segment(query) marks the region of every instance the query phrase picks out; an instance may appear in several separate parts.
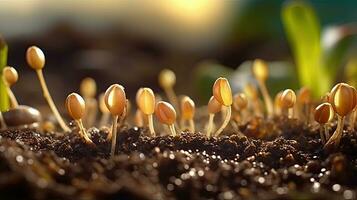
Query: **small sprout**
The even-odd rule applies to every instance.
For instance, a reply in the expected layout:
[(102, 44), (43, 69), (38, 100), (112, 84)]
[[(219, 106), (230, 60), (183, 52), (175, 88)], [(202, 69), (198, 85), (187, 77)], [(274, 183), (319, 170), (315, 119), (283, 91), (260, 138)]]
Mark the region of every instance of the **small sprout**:
[(101, 93), (99, 96), (99, 108), (102, 114), (101, 118), (99, 122), (99, 127), (103, 127), (103, 126), (107, 125), (108, 121), (109, 121), (110, 113), (107, 107), (106, 106), (105, 100), (104, 97), (104, 93)]
[(6, 67), (4, 67), (3, 70), (2, 74), (3, 76), (3, 80), (5, 84), (6, 89), (11, 102), (12, 108), (16, 108), (18, 106), (18, 102), (10, 87), (17, 82), (18, 78), (18, 74), (15, 68), (8, 66)]
[(173, 88), (176, 82), (176, 76), (174, 72), (171, 70), (169, 69), (165, 69), (161, 71), (159, 75), (159, 84), (164, 90), (164, 91), (168, 98), (170, 102), (170, 103), (176, 107), (178, 106), (178, 102), (177, 97), (175, 93)]
[(27, 49), (26, 56), (27, 62), (30, 67), (35, 70), (39, 79), (43, 93), (44, 97), (46, 100), (56, 119), (61, 127), (65, 132), (69, 132), (70, 130), (69, 128), (64, 121), (57, 109), (50, 94), (46, 83), (43, 74), (42, 69), (44, 68), (45, 62), (45, 57), (41, 49), (35, 46), (32, 46)]
[(308, 111), (310, 111), (311, 95), (311, 91), (310, 89), (306, 87), (302, 87), (298, 92), (297, 97), (297, 108), (298, 112), (296, 113), (299, 117), (300, 118), (304, 118), (307, 123), (310, 119), (310, 113), (312, 113)]
[(115, 153), (116, 143), (117, 129), (119, 116), (121, 116), (124, 112), (126, 105), (126, 95), (124, 89), (124, 87), (118, 84), (112, 84), (106, 91), (104, 97), (106, 106), (113, 117), (113, 121), (112, 128), (111, 132), (108, 134), (107, 139), (112, 141), (111, 150), (111, 157), (113, 157)]
[(88, 126), (92, 126), (94, 123), (95, 122), (98, 110), (97, 101), (95, 98), (96, 92), (97, 92), (97, 88), (95, 80), (89, 77), (82, 79), (80, 86), (80, 94), (82, 95), (86, 102), (86, 110), (85, 115), (83, 120), (84, 124)]
[(85, 102), (83, 98), (79, 95), (76, 93), (72, 93), (68, 95), (66, 101), (66, 106), (68, 113), (75, 121), (80, 130), (80, 136), (84, 139), (86, 143), (91, 144), (93, 144), (92, 140), (89, 138), (87, 133), (83, 125), (82, 120), (83, 117), (85, 112)]
[(338, 117), (338, 122), (336, 131), (334, 133), (326, 143), (324, 148), (327, 150), (335, 149), (339, 146), (340, 140), (342, 136), (345, 117), (351, 112), (355, 109), (357, 102), (357, 96), (356, 89), (353, 87), (345, 83), (340, 83), (336, 85), (335, 85), (333, 89), (331, 90), (329, 98), (330, 103)]
[(281, 103), (282, 107), (284, 110), (288, 110), (288, 118), (292, 118), (294, 113), (292, 112), (294, 111), (293, 108), (295, 104), (296, 100), (296, 96), (294, 91), (290, 89), (285, 89), (280, 98)]
[(176, 112), (173, 106), (167, 102), (161, 101), (156, 104), (155, 113), (156, 116), (161, 123), (166, 124), (169, 128), (171, 132), (172, 136), (176, 136), (175, 124), (176, 118)]
[[(326, 142), (329, 138), (329, 133), (327, 123), (331, 120), (333, 119), (334, 113), (333, 109), (330, 103), (321, 103), (315, 110), (314, 117), (315, 121), (319, 123), (320, 125), (320, 135), (322, 143), (325, 144)], [(324, 132), (323, 130), (324, 128)]]
[(193, 117), (194, 119), (195, 109), (195, 104), (193, 100), (189, 97), (188, 96), (184, 96), (181, 101), (181, 129), (183, 129), (185, 121), (188, 121), (189, 123), (189, 129), (193, 134), (195, 131), (195, 127)]
[(214, 125), (214, 118), (215, 114), (221, 111), (222, 107), (222, 105), (212, 96), (209, 101), (207, 108), (208, 106), (209, 120), (207, 125), (207, 129), (206, 136), (207, 138), (211, 137), (211, 133)]
[(154, 128), (153, 119), (153, 115), (155, 111), (155, 96), (153, 92), (150, 88), (140, 88), (137, 93), (136, 98), (137, 104), (141, 112), (147, 116), (147, 119), (150, 132), (152, 136), (155, 136), (156, 134)]
[(268, 77), (269, 73), (269, 71), (268, 66), (266, 62), (260, 59), (256, 59), (253, 63), (253, 73), (257, 81), (261, 91), (262, 95), (263, 96), (267, 111), (269, 117), (272, 117), (273, 115), (273, 105), (272, 100), (270, 96), (265, 83)]
[(245, 94), (243, 93), (239, 93), (235, 95), (234, 94), (233, 100), (234, 98), (233, 106), (238, 113), (237, 112), (236, 118), (236, 122), (239, 123), (244, 123), (243, 119), (244, 119), (243, 111), (244, 112), (248, 105), (248, 100)]
[(221, 134), (224, 129), (228, 124), (230, 120), (231, 116), (231, 106), (233, 102), (232, 97), (232, 93), (228, 80), (225, 78), (219, 77), (215, 82), (212, 89), (213, 89), (213, 95), (216, 100), (221, 104), (227, 108), (227, 114), (225, 119), (223, 123), (220, 128), (216, 131), (215, 135), (218, 136)]

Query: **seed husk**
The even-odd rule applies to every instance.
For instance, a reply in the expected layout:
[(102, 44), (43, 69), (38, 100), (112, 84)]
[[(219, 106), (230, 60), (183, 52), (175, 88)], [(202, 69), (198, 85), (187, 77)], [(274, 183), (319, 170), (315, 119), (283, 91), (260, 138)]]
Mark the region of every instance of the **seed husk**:
[(232, 100), (232, 92), (228, 81), (226, 78), (220, 77), (215, 82), (213, 86), (213, 95), (216, 100), (220, 103), (225, 106), (231, 106), (233, 101)]

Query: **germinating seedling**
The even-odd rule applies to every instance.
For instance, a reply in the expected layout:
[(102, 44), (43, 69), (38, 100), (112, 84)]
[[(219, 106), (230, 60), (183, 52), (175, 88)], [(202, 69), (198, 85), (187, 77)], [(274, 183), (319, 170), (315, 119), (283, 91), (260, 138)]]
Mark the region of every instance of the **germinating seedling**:
[(266, 81), (268, 77), (269, 73), (268, 64), (267, 66), (266, 62), (260, 59), (256, 59), (253, 63), (253, 73), (257, 81), (263, 97), (266, 106), (267, 114), (268, 112), (268, 117), (272, 117), (273, 115), (273, 105), (272, 100), (270, 96), (266, 85)]
[(163, 101), (159, 101), (156, 105), (155, 112), (155, 114), (158, 120), (162, 123), (168, 126), (171, 132), (172, 136), (176, 136), (175, 124), (176, 120), (176, 112), (173, 106), (169, 103)]
[(44, 68), (45, 62), (45, 57), (41, 49), (35, 46), (32, 46), (27, 49), (26, 56), (27, 62), (31, 68), (35, 70), (36, 72), (42, 88), (44, 97), (46, 100), (56, 119), (61, 127), (65, 132), (69, 132), (70, 130), (69, 128), (64, 121), (57, 109), (50, 94), (46, 83), (43, 74), (42, 69)]
[(126, 105), (126, 95), (124, 91), (124, 87), (118, 84), (113, 84), (106, 90), (104, 98), (105, 99), (105, 103), (108, 109), (112, 115), (113, 117), (113, 122), (111, 131), (108, 135), (107, 140), (111, 140), (112, 141), (111, 150), (111, 157), (113, 157), (115, 153), (116, 143), (116, 141), (118, 121), (119, 116), (123, 115)]
[(224, 129), (228, 124), (231, 118), (231, 106), (233, 102), (232, 97), (232, 93), (228, 80), (225, 78), (219, 77), (215, 82), (212, 89), (213, 89), (213, 95), (214, 97), (221, 105), (226, 107), (227, 114), (224, 121), (219, 129), (216, 131), (215, 136), (217, 136), (217, 137), (221, 134)]
[(208, 107), (209, 119), (207, 126), (207, 130), (206, 135), (207, 138), (211, 137), (211, 135), (213, 128), (214, 124), (214, 120), (215, 114), (221, 111), (222, 107), (222, 105), (212, 96), (209, 101), (207, 107)]
[(10, 87), (18, 81), (18, 74), (15, 68), (8, 66), (3, 68), (3, 72), (2, 73), (3, 77), (2, 77), (5, 84), (5, 85), (7, 92), (8, 96), (9, 96), (12, 107), (12, 108), (16, 108), (18, 106), (18, 102)]
[(83, 125), (82, 120), (83, 117), (85, 112), (85, 102), (83, 98), (79, 95), (76, 93), (72, 93), (68, 95), (66, 101), (66, 106), (68, 113), (75, 121), (80, 130), (79, 132), (81, 137), (85, 140), (85, 142), (89, 144), (94, 145), (94, 144), (90, 138), (89, 138), (86, 130)]
[(86, 102), (86, 110), (84, 120), (83, 120), (86, 125), (90, 127), (95, 123), (96, 118), (98, 110), (97, 101), (95, 98), (97, 88), (95, 80), (89, 77), (82, 79), (80, 86), (80, 94), (82, 95)]
[(153, 92), (150, 88), (140, 88), (137, 93), (136, 98), (137, 105), (141, 112), (147, 116), (147, 119), (150, 132), (151, 135), (154, 136), (156, 135), (154, 128), (153, 119), (153, 115), (155, 111), (155, 96)]
[(333, 109), (330, 103), (321, 103), (315, 110), (314, 117), (315, 121), (319, 123), (320, 125), (320, 135), (322, 143), (325, 144), (326, 142), (329, 138), (328, 122), (333, 119), (334, 113)]
[(184, 129), (185, 125), (185, 122), (188, 121), (189, 123), (189, 132), (190, 130), (193, 134), (195, 132), (195, 128), (194, 119), (193, 120), (195, 113), (195, 104), (193, 100), (189, 97), (188, 96), (184, 96), (181, 100), (180, 106), (181, 108), (181, 125), (180, 123), (181, 129)]
[(296, 102), (296, 96), (294, 91), (290, 89), (285, 89), (287, 90), (284, 90), (280, 98), (281, 105), (283, 109), (284, 114), (288, 116), (288, 118), (293, 118), (294, 114), (294, 110), (293, 108)]
[(356, 89), (353, 87), (345, 83), (340, 83), (336, 85), (335, 85), (333, 89), (332, 89), (328, 98), (333, 108), (335, 113), (337, 114), (338, 120), (337, 129), (327, 142), (324, 148), (327, 150), (334, 149), (338, 147), (342, 136), (345, 117), (349, 114), (355, 109), (357, 102), (357, 96)]
[(161, 71), (159, 75), (159, 84), (164, 91), (169, 100), (172, 105), (177, 108), (178, 104), (177, 96), (176, 95), (173, 88), (176, 82), (176, 76), (174, 72), (172, 70), (168, 69), (165, 69)]

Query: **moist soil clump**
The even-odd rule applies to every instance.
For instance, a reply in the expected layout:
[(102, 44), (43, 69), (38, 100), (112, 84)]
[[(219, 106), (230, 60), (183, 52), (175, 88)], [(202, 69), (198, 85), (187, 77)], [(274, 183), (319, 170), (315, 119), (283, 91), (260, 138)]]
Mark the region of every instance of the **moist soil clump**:
[(126, 126), (120, 128), (118, 132), (116, 156), (110, 159), (110, 142), (105, 139), (109, 130), (92, 128), (88, 131), (95, 146), (89, 146), (79, 136), (77, 128), (68, 134), (56, 133), (45, 133), (30, 129), (8, 129), (0, 132), (0, 199), (168, 199), (355, 199), (357, 186), (357, 141), (354, 133), (346, 131), (342, 138), (339, 152), (325, 153), (318, 132), (318, 127), (308, 126), (297, 121), (284, 119), (275, 119), (264, 124), (251, 121), (240, 127), (240, 131), (229, 129), (220, 138), (206, 138), (203, 133), (192, 133), (185, 131), (178, 136), (167, 136), (149, 137), (148, 130), (136, 127), (130, 128)]

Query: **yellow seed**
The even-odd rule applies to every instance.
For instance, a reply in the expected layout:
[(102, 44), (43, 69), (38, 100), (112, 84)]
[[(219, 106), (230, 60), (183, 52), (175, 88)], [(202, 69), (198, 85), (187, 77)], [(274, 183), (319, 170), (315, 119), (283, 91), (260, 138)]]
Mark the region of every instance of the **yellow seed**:
[(292, 108), (294, 105), (296, 101), (296, 96), (294, 91), (290, 89), (285, 89), (280, 98), (281, 104), (284, 108)]
[(172, 125), (175, 123), (176, 119), (176, 112), (173, 106), (167, 102), (161, 101), (157, 103), (155, 110), (155, 114), (159, 121), (164, 124), (168, 125)]
[(215, 96), (212, 96), (209, 101), (208, 104), (208, 112), (211, 114), (215, 114), (221, 111), (222, 107), (222, 104), (219, 103), (214, 97)]
[(190, 120), (193, 119), (195, 112), (195, 104), (193, 100), (189, 97), (188, 96), (184, 96), (181, 101), (181, 105), (182, 119), (186, 120)]
[(108, 109), (113, 116), (121, 115), (124, 111), (124, 109), (126, 105), (126, 95), (124, 91), (124, 87), (118, 84), (113, 84), (107, 89), (104, 96), (105, 102), (106, 105)]
[(82, 118), (84, 116), (85, 110), (85, 102), (83, 98), (79, 95), (76, 93), (72, 93), (68, 95), (66, 101), (66, 106), (68, 113), (74, 120), (78, 120)]
[(232, 93), (228, 80), (225, 78), (219, 77), (215, 82), (213, 86), (213, 95), (216, 100), (220, 103), (225, 106), (231, 106), (232, 104)]
[(8, 66), (3, 68), (3, 74), (4, 80), (5, 80), (7, 85), (10, 86), (11, 86), (17, 82), (18, 78), (18, 74), (15, 68)]
[(329, 98), (331, 104), (335, 112), (342, 117), (348, 115), (356, 106), (357, 100), (357, 96), (356, 89), (353, 87), (345, 83), (339, 83), (331, 90)]
[(161, 71), (159, 75), (159, 83), (162, 88), (171, 88), (175, 85), (176, 81), (176, 77), (175, 73), (171, 70), (167, 69), (165, 69)]
[(238, 93), (240, 94), (236, 94), (234, 97), (234, 104), (233, 104), (236, 110), (242, 110), (246, 108), (248, 104), (248, 101), (246, 95), (243, 93)]
[(303, 87), (299, 90), (298, 94), (298, 98), (297, 96), (298, 102), (300, 102), (302, 104), (307, 104), (311, 102), (311, 91), (310, 89), (306, 87)]
[(265, 81), (267, 80), (269, 72), (268, 66), (266, 62), (260, 59), (255, 59), (253, 63), (253, 73), (256, 78), (257, 79), (264, 82)]
[(316, 107), (315, 111), (314, 116), (315, 121), (321, 124), (325, 124), (331, 120), (332, 120), (333, 116), (334, 116), (334, 112), (332, 107), (330, 103), (323, 103)]
[(80, 86), (80, 92), (83, 97), (88, 98), (93, 98), (96, 94), (97, 87), (96, 84), (95, 80), (93, 78), (87, 77), (82, 80)]
[(31, 68), (35, 70), (39, 70), (43, 68), (45, 64), (45, 58), (44, 54), (41, 49), (35, 46), (32, 46), (27, 49), (26, 56), (27, 62)]
[(153, 114), (155, 111), (155, 96), (153, 92), (150, 88), (140, 88), (137, 93), (136, 98), (137, 104), (139, 108), (144, 114), (149, 115)]

